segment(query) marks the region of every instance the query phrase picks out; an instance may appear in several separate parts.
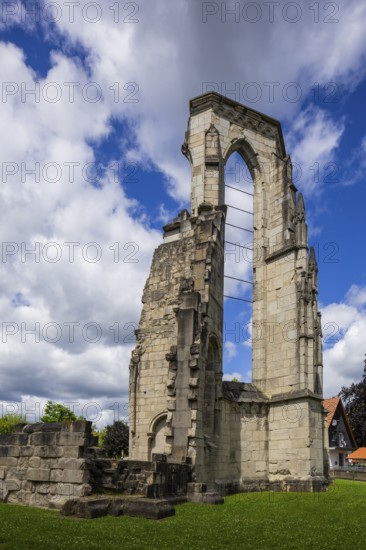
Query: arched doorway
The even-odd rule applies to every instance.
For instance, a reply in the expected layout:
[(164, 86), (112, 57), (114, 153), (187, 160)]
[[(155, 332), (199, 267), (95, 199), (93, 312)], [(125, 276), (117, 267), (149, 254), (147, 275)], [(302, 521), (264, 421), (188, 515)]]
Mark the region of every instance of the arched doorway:
[(162, 412), (154, 418), (150, 425), (149, 436), (149, 456), (151, 461), (152, 454), (166, 454), (166, 437), (165, 433), (167, 416), (167, 412)]

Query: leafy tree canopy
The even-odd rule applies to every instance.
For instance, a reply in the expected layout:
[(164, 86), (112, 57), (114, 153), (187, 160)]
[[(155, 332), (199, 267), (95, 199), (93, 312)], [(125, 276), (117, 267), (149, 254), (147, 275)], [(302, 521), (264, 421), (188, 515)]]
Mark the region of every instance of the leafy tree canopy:
[(108, 457), (115, 458), (119, 458), (124, 455), (128, 454), (129, 444), (129, 427), (125, 422), (121, 421), (116, 421), (111, 425), (106, 427), (105, 433), (102, 446), (105, 450)]
[(362, 447), (366, 447), (366, 359), (362, 378), (360, 382), (351, 384), (351, 387), (342, 387), (341, 391), (339, 394), (344, 402), (347, 414), (358, 446)]
[(74, 421), (78, 419), (76, 415), (67, 407), (61, 404), (57, 403), (53, 403), (52, 401), (48, 401), (45, 407), (43, 416), (40, 418), (41, 422), (48, 423), (53, 422)]

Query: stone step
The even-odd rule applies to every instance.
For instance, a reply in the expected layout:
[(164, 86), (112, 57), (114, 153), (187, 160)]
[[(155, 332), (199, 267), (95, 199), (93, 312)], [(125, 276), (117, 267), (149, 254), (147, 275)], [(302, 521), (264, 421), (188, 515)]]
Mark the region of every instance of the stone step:
[(175, 515), (175, 510), (173, 504), (167, 500), (163, 499), (156, 500), (139, 497), (135, 497), (129, 498), (123, 497), (121, 498), (99, 498), (71, 499), (66, 501), (63, 505), (60, 513), (65, 516), (74, 516), (86, 519), (93, 519), (108, 515), (116, 516), (123, 515), (142, 517), (149, 519), (156, 519), (156, 520)]

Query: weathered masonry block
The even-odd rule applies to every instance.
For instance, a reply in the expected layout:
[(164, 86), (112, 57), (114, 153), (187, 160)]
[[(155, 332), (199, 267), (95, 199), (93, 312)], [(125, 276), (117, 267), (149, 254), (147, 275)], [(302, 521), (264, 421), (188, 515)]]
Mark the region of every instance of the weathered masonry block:
[[(142, 298), (143, 308), (130, 367), (130, 453), (133, 460), (148, 461), (155, 452), (163, 454), (169, 463), (192, 463), (195, 486), (214, 484), (229, 491), (272, 486), (292, 490), (297, 483), (307, 490), (318, 490), (325, 486), (324, 466), (326, 460), (324, 412), (322, 406), (322, 363), (321, 318), (318, 308), (317, 265), (313, 248), (309, 250), (304, 199), (293, 184), (291, 158), (286, 154), (280, 122), (211, 91), (191, 100), (188, 127), (182, 149), (192, 168), (191, 209), (182, 212), (164, 228), (164, 242), (156, 249)], [(254, 338), (252, 349), (252, 384), (222, 382), (223, 289), (225, 224), (226, 215), (224, 170), (228, 157), (237, 151), (247, 163), (254, 183), (254, 249), (261, 252), (253, 256), (253, 326), (271, 326), (271, 338)]]

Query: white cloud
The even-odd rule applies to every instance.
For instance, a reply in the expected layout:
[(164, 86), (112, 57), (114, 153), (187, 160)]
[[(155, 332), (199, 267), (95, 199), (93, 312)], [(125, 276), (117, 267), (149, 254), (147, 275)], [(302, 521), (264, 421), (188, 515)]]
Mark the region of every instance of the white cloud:
[(366, 315), (365, 302), (366, 288), (353, 285), (348, 292), (343, 303), (328, 305), (322, 309), (322, 324), (326, 348), (324, 352), (324, 393), (326, 397), (338, 394), (342, 386), (349, 386), (352, 382), (359, 381), (362, 377), (364, 356), (366, 352), (364, 336), (366, 332)]
[(237, 356), (238, 352), (237, 346), (234, 342), (230, 341), (226, 341), (224, 344), (224, 353), (226, 361), (230, 362), (231, 360)]
[(322, 309), (322, 323), (324, 335), (326, 342), (329, 340), (339, 338), (339, 335), (348, 329), (353, 323), (361, 318), (361, 315), (357, 309), (357, 308), (345, 303), (334, 303), (328, 305)]
[(0, 30), (5, 30), (10, 28), (16, 25), (23, 24), (27, 26), (32, 27), (32, 21), (26, 21), (22, 16), (22, 2), (19, 0), (15, 0), (11, 2), (2, 2), (0, 8)]
[(294, 167), (293, 174), (296, 185), (300, 187), (301, 191), (308, 194), (319, 193), (324, 187), (325, 182), (333, 180), (338, 182), (340, 167), (335, 160), (335, 155), (345, 128), (344, 121), (334, 121), (322, 110), (317, 107), (310, 106), (296, 117), (291, 127), (287, 141)]
[[(3, 270), (0, 305), (3, 351), (0, 359), (2, 399), (19, 403), (28, 395), (56, 400), (95, 398), (105, 403), (107, 398), (127, 398), (129, 353), (133, 344), (133, 329), (137, 327), (143, 285), (147, 276), (153, 250), (160, 242), (160, 233), (149, 228), (147, 220), (139, 215), (139, 205), (126, 197), (118, 179), (112, 171), (102, 170), (97, 180), (82, 172), (87, 163), (96, 163), (92, 142), (104, 139), (110, 131), (110, 111), (104, 103), (92, 104), (84, 101), (81, 91), (76, 90), (74, 103), (64, 100), (53, 103), (44, 100), (36, 101), (29, 96), (27, 101), (21, 101), (20, 91), (9, 96), (0, 106), (1, 117), (8, 129), (0, 137), (0, 160), (3, 171), (3, 181), (0, 191), (0, 228), (2, 236)], [(35, 89), (35, 74), (26, 65), (21, 51), (13, 45), (0, 43), (0, 52), (4, 61), (0, 68), (2, 80), (6, 82), (26, 83), (27, 89)], [(53, 55), (53, 65), (46, 78), (39, 80), (40, 89), (47, 89), (48, 84), (76, 81), (83, 83), (88, 79), (79, 64), (59, 53)], [(71, 178), (70, 163), (75, 167), (75, 174)]]
[(361, 308), (366, 306), (366, 288), (362, 287), (358, 285), (352, 285), (348, 292), (346, 296), (347, 302), (351, 304), (355, 307)]

